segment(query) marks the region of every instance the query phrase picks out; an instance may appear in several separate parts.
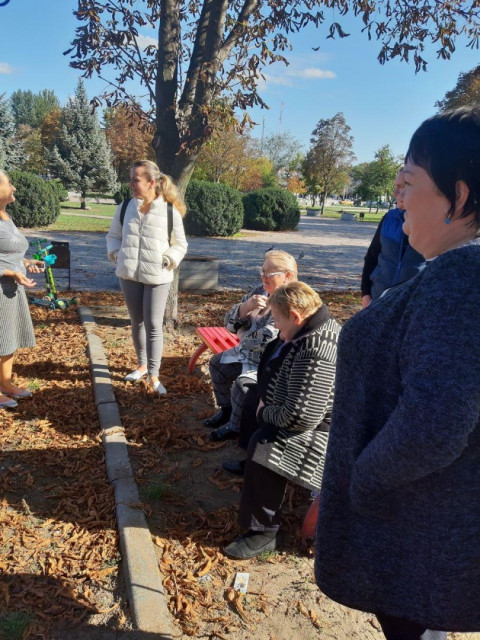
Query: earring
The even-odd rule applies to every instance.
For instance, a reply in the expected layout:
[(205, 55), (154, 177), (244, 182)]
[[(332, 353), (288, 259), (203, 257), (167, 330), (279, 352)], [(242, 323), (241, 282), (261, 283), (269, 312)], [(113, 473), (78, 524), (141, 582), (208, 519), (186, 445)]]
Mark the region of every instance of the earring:
[(445, 221), (446, 224), (450, 224), (451, 222), (451, 220), (448, 216), (445, 220)]

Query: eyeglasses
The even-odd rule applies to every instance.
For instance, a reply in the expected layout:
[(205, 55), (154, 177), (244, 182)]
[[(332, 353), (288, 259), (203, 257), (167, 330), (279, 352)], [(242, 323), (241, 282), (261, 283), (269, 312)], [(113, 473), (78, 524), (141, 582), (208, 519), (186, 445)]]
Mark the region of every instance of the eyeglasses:
[(259, 273), (262, 278), (271, 278), (275, 276), (280, 275), (285, 273), (285, 271), (281, 271), (273, 272), (266, 273), (263, 269), (259, 269)]

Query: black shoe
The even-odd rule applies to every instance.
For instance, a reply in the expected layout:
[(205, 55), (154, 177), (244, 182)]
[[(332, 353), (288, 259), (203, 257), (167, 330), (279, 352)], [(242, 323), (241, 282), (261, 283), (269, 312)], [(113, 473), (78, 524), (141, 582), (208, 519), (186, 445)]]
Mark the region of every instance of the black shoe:
[(228, 423), (224, 425), (213, 431), (209, 435), (209, 440), (213, 442), (219, 442), (224, 441), (229, 439), (238, 438), (239, 432), (232, 430), (230, 424)]
[(232, 411), (232, 407), (221, 407), (219, 411), (211, 417), (207, 418), (203, 421), (204, 426), (208, 428), (215, 429), (225, 424), (229, 421)]
[(228, 460), (222, 463), (222, 468), (227, 471), (235, 475), (243, 476), (245, 472), (245, 468), (246, 460), (242, 460), (238, 461), (234, 460)]
[(250, 532), (239, 538), (230, 544), (223, 548), (223, 552), (228, 556), (237, 559), (247, 559), (255, 557), (263, 553), (274, 551), (277, 545), (275, 534), (263, 534), (254, 532)]

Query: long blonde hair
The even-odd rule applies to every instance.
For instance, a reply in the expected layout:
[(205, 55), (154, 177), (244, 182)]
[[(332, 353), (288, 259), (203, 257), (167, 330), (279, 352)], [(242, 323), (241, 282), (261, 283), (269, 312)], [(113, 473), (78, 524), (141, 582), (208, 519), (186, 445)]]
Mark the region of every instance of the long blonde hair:
[(183, 217), (186, 212), (186, 205), (177, 187), (171, 178), (167, 175), (161, 172), (158, 166), (154, 162), (144, 159), (135, 162), (131, 169), (142, 168), (148, 180), (155, 180), (155, 192), (157, 197), (162, 195), (166, 202), (171, 203), (180, 213)]

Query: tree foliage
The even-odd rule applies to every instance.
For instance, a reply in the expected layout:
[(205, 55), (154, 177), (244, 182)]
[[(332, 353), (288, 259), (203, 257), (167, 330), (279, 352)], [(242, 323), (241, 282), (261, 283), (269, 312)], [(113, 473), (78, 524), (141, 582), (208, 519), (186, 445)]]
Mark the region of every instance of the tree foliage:
[(6, 98), (4, 94), (0, 94), (0, 169), (5, 169), (9, 171), (20, 167), (24, 160), (24, 151), (23, 144), (16, 134), (16, 129), (9, 102)]
[(321, 119), (313, 131), (310, 141), (311, 145), (303, 163), (303, 172), (308, 192), (312, 194), (319, 194), (321, 198), (321, 213), (323, 214), (326, 197), (334, 191), (340, 191), (348, 182), (348, 173), (354, 157), (352, 150), (353, 138), (350, 134), (350, 129), (345, 120), (343, 113), (339, 112), (330, 119)]
[[(73, 67), (82, 71), (85, 78), (96, 74), (107, 82), (108, 88), (94, 100), (97, 105), (104, 100), (109, 107), (122, 103), (155, 127), (154, 145), (159, 166), (185, 187), (193, 169), (198, 151), (210, 137), (214, 128), (234, 120), (236, 109), (245, 112), (240, 127), (248, 123), (247, 108), (264, 104), (257, 90), (265, 65), (280, 60), (286, 61), (285, 54), (289, 49), (288, 34), (299, 31), (309, 24), (320, 27), (331, 14), (333, 20), (327, 28), (328, 37), (347, 36), (337, 18), (351, 12), (362, 21), (367, 37), (379, 41), (379, 62), (397, 58), (407, 61), (413, 58), (416, 70), (425, 69), (424, 49), (427, 44), (435, 43), (439, 57), (449, 58), (459, 36), (466, 37), (471, 48), (478, 46), (480, 30), (479, 21), (480, 7), (476, 1), (467, 6), (464, 0), (404, 2), (404, 0), (353, 1), (339, 0), (241, 0), (230, 2), (223, 0), (147, 0), (141, 4), (134, 0), (78, 0), (78, 9), (75, 14), (81, 24), (66, 54), (71, 54)], [(131, 80), (138, 81), (147, 97), (140, 103)], [(158, 36), (145, 45), (144, 29), (153, 29)]]
[(436, 102), (435, 106), (442, 112), (454, 108), (471, 105), (480, 105), (480, 65), (478, 65), (470, 71), (464, 73), (460, 73), (456, 86), (451, 90), (447, 92), (442, 100)]
[(375, 152), (375, 160), (368, 163), (363, 163), (352, 168), (351, 173), (351, 177), (353, 182), (352, 187), (355, 193), (363, 200), (370, 201), (376, 201), (378, 210), (379, 203), (386, 197), (388, 202), (390, 208), (393, 203), (394, 182), (397, 174), (402, 165), (402, 158), (393, 155), (388, 145), (385, 145)]
[(74, 97), (70, 98), (62, 113), (62, 125), (57, 142), (50, 156), (50, 168), (53, 175), (61, 179), (64, 185), (81, 193), (82, 208), (85, 208), (85, 200), (87, 192), (91, 190), (106, 191), (115, 189), (116, 183), (116, 177), (112, 164), (111, 151), (104, 133), (100, 128), (97, 116), (92, 112), (83, 82), (79, 80)]
[(193, 177), (198, 179), (222, 183), (245, 192), (250, 191), (266, 186), (265, 182), (269, 180), (270, 176), (274, 177), (274, 170), (269, 159), (261, 155), (258, 141), (251, 138), (245, 134), (241, 134), (234, 130), (218, 130), (200, 151)]
[(139, 120), (138, 115), (130, 113), (122, 104), (114, 108), (107, 109), (104, 115), (106, 135), (111, 147), (113, 158), (113, 165), (121, 182), (128, 182), (130, 178), (130, 170), (134, 162), (140, 159), (147, 159), (155, 161), (155, 155), (151, 143), (153, 132), (152, 127), (145, 127)]
[(27, 125), (34, 129), (40, 128), (46, 116), (54, 109), (60, 107), (58, 99), (52, 90), (45, 89), (35, 95), (31, 90), (18, 90), (13, 93), (10, 98), (12, 111), (16, 126)]

